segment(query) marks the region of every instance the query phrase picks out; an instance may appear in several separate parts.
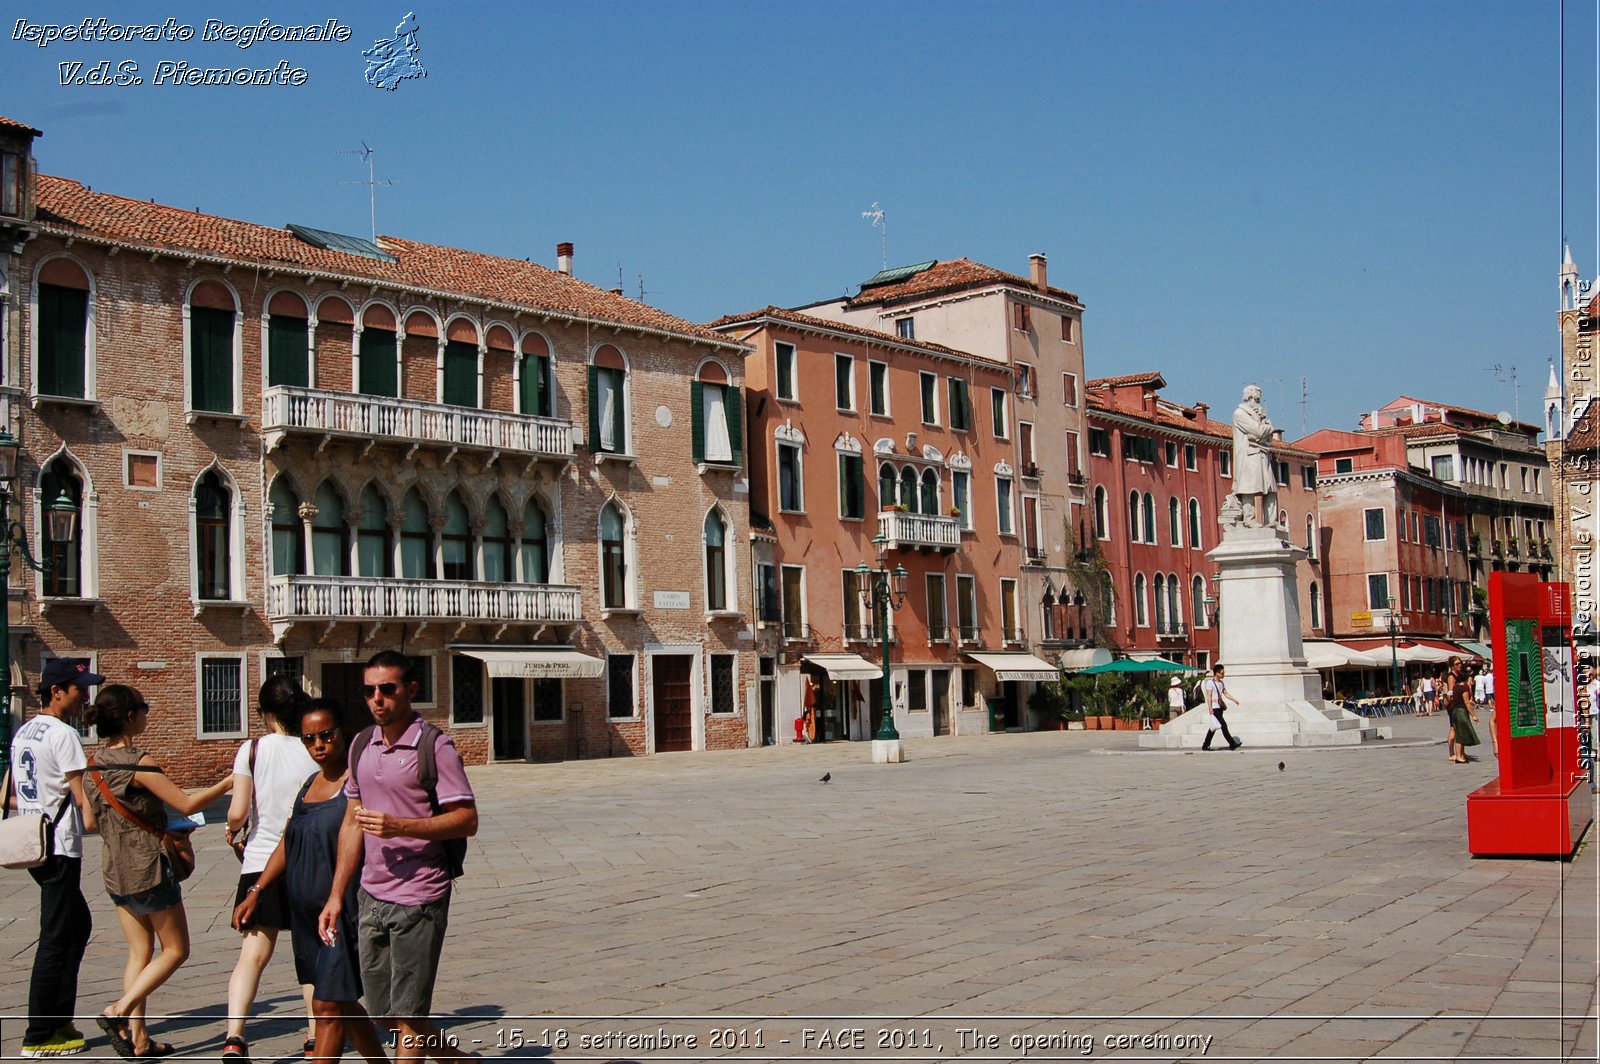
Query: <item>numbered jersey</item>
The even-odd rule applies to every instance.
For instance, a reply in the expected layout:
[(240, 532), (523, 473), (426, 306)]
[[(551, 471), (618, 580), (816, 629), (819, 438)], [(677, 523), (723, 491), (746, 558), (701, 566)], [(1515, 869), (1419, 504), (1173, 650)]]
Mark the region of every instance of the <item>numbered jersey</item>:
[(86, 761), (80, 736), (71, 726), (54, 717), (40, 714), (27, 721), (17, 732), (12, 745), (12, 768), (17, 796), (17, 809), (26, 812), (38, 812), (48, 817), (60, 816), (55, 829), (55, 854), (81, 858), (83, 825), (79, 808), (70, 798), (67, 775), (85, 769)]

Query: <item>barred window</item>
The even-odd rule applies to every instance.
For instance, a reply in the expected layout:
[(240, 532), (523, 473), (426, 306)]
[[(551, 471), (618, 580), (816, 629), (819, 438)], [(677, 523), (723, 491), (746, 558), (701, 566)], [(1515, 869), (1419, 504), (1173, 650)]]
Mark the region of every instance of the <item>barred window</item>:
[(276, 676), (284, 676), (303, 687), (305, 674), (304, 661), (303, 657), (285, 657), (267, 658), (264, 663), (264, 679), (270, 679)]
[(634, 699), (635, 695), (635, 656), (630, 654), (614, 655), (607, 657), (607, 698), (608, 718), (629, 718), (635, 715)]
[(434, 690), (434, 660), (432, 656), (409, 656), (411, 677), (417, 683), (417, 692), (413, 699), (413, 705), (432, 704), (436, 701)]
[(718, 714), (731, 714), (735, 712), (734, 675), (734, 656), (729, 654), (713, 654), (710, 658), (711, 684), (711, 712)]
[(238, 735), (244, 732), (243, 663), (239, 657), (202, 657), (200, 661), (200, 708), (201, 712), (200, 733), (201, 737)]
[(464, 655), (455, 655), (452, 660), (452, 722), (456, 724), (478, 724), (484, 721), (483, 667), (479, 659)]

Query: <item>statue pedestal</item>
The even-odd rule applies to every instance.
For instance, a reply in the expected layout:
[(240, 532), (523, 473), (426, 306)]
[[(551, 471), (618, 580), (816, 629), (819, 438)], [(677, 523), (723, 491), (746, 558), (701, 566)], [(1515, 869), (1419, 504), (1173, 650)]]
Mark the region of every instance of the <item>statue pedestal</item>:
[[(1218, 569), (1216, 593), (1220, 603), (1220, 662), (1226, 666), (1225, 688), (1240, 704), (1225, 700), (1224, 718), (1232, 734), (1248, 747), (1279, 747), (1358, 744), (1378, 737), (1377, 729), (1363, 718), (1323, 701), (1319, 673), (1305, 664), (1295, 566), (1307, 553), (1289, 543), (1277, 527), (1227, 528), (1221, 545), (1207, 555)], [(1205, 738), (1208, 712), (1202, 705), (1163, 725), (1157, 732), (1140, 734), (1140, 746), (1150, 748), (1198, 748)], [(1220, 734), (1213, 740), (1213, 748), (1224, 748)]]

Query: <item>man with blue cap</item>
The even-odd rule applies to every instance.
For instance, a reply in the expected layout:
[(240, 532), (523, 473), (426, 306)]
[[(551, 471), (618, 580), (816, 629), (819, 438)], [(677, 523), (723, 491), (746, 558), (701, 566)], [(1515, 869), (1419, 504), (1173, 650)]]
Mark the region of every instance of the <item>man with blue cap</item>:
[(84, 1035), (74, 1025), (79, 970), (91, 930), (90, 910), (80, 888), (83, 833), (96, 827), (81, 778), (87, 765), (80, 735), (69, 721), (81, 714), (91, 687), (104, 683), (105, 677), (92, 671), (87, 658), (57, 658), (45, 662), (37, 690), (42, 708), (17, 731), (12, 748), (12, 770), (2, 799), (9, 805), (14, 784), (16, 810), (43, 814), (54, 822), (52, 855), (42, 864), (28, 870), (40, 888), (40, 926), (30, 983), (28, 1024), (22, 1040), (21, 1056), (34, 1058), (70, 1055), (86, 1051)]

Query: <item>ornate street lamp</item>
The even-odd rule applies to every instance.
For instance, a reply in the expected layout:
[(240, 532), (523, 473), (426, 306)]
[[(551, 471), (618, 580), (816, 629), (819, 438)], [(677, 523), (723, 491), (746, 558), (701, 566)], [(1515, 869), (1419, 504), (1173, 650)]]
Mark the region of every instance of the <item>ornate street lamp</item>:
[(1399, 601), (1391, 596), (1388, 601), (1389, 605), (1386, 622), (1391, 644), (1391, 696), (1396, 696), (1400, 693), (1399, 674), (1397, 652), (1397, 637), (1400, 623), (1395, 611)]
[(875, 740), (899, 743), (900, 737), (894, 724), (891, 679), (891, 659), (888, 616), (903, 607), (907, 592), (908, 570), (897, 564), (892, 571), (888, 566), (888, 539), (881, 533), (872, 539), (880, 561), (877, 569), (871, 569), (864, 561), (854, 569), (859, 585), (863, 590), (880, 633), (882, 662), (881, 721)]
[[(11, 505), (21, 443), (7, 430), (0, 429), (0, 532), (5, 538), (0, 553), (0, 682), (6, 695), (0, 706), (0, 771), (8, 770), (11, 741), (9, 582), (12, 555), (18, 557), (30, 568), (41, 573), (49, 571), (55, 566), (52, 560), (38, 561), (31, 554), (24, 520), (11, 517)], [(64, 488), (58, 498), (45, 509), (45, 532), (51, 544), (69, 543), (75, 534), (79, 510)]]

